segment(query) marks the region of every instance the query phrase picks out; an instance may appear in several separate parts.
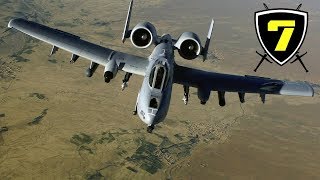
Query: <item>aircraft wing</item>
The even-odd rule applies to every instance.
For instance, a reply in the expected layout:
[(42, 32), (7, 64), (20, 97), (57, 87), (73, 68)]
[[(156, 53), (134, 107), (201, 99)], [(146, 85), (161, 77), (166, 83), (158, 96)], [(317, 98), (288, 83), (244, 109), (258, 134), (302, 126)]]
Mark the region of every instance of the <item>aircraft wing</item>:
[(284, 81), (261, 77), (253, 76), (242, 76), (209, 72), (201, 70), (176, 65), (174, 73), (174, 81), (175, 83), (197, 88), (214, 91), (231, 92), (248, 93), (271, 94), (285, 95), (308, 96), (313, 96), (314, 92), (313, 88), (308, 83), (304, 82), (298, 82)]
[(136, 74), (144, 76), (146, 69), (148, 65), (148, 59), (120, 52), (97, 45), (84, 40), (77, 36), (60, 30), (51, 28), (34, 22), (19, 18), (10, 20), (8, 27), (16, 29), (22, 32), (35, 38), (50, 44), (53, 45), (52, 54), (60, 48), (65, 50), (73, 54), (73, 57), (83, 57), (94, 62), (104, 66), (111, 60), (116, 60), (119, 69), (127, 72)]

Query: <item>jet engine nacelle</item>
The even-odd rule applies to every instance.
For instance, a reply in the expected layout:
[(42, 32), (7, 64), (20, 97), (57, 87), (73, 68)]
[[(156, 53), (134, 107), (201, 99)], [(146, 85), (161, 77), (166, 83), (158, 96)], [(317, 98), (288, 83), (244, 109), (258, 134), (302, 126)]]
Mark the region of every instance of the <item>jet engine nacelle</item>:
[(197, 94), (201, 104), (204, 104), (202, 105), (206, 104), (206, 103), (209, 99), (211, 92), (212, 91), (208, 88), (198, 88), (198, 92)]
[(140, 48), (146, 48), (150, 46), (151, 44), (156, 42), (157, 40), (157, 33), (155, 27), (149, 22), (145, 22), (137, 24), (133, 29), (132, 29), (130, 37), (132, 43), (135, 47)]
[(177, 48), (180, 55), (182, 57), (185, 59), (190, 60), (194, 59), (200, 55), (202, 48), (199, 38), (196, 33), (190, 32), (185, 32), (181, 34), (174, 46)]
[(118, 67), (115, 60), (110, 60), (106, 65), (104, 70), (104, 74), (105, 82), (108, 83), (109, 83), (111, 79), (115, 78), (116, 75), (118, 71)]

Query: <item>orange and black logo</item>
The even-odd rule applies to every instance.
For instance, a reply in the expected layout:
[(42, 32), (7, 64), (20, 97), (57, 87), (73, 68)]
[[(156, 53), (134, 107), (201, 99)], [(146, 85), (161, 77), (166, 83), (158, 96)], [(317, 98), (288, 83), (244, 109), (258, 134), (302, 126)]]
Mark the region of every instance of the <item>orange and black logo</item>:
[[(297, 59), (303, 64), (301, 60), (301, 57), (298, 52), (305, 38), (307, 32), (308, 22), (308, 13), (300, 10), (301, 5), (296, 9), (270, 9), (264, 4), (267, 10), (260, 11), (255, 13), (255, 24), (257, 36), (261, 45), (265, 52), (265, 55), (261, 55), (261, 54), (257, 52), (264, 60), (268, 60), (270, 62), (267, 58), (268, 56), (275, 62), (281, 66), (285, 64), (296, 55)], [(258, 69), (256, 67), (255, 71)]]

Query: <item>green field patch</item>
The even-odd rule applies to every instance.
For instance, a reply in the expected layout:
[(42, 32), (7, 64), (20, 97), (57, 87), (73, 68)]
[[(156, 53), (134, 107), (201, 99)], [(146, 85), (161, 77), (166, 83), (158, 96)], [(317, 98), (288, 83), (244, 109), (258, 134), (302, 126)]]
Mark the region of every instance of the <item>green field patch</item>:
[(37, 45), (30, 45), (32, 43), (37, 42), (29, 37), (27, 37), (26, 40), (26, 42), (28, 45), (26, 45), (18, 51), (11, 55), (10, 57), (15, 59), (15, 61), (20, 62), (26, 62), (30, 61), (30, 60), (23, 57), (22, 54), (31, 54), (35, 51), (31, 50)]
[(9, 130), (8, 127), (0, 127), (0, 133), (5, 132)]
[(51, 63), (56, 64), (57, 62), (57, 60), (55, 59), (49, 59), (48, 61)]
[(108, 133), (102, 133), (102, 137), (96, 142), (100, 144), (105, 143), (110, 143), (114, 141), (115, 139), (115, 138), (110, 132)]
[(46, 99), (46, 96), (44, 94), (36, 93), (31, 93), (30, 92), (29, 97), (35, 97), (42, 100), (42, 99)]
[[(6, 47), (8, 46), (8, 42), (5, 41), (10, 40), (10, 38), (17, 34), (19, 32), (11, 29), (7, 29), (7, 27), (6, 25), (3, 29), (3, 31), (6, 31), (2, 33), (0, 39), (1, 43), (0, 44)], [(6, 23), (10, 21), (11, 19), (12, 18), (8, 16), (8, 17), (2, 19), (6, 19), (3, 21), (6, 22)], [(2, 46), (1, 48), (3, 48)]]
[(189, 140), (184, 142), (178, 143), (176, 144), (170, 141), (169, 138), (163, 138), (163, 140), (159, 146), (159, 148), (161, 152), (166, 158), (167, 161), (172, 164), (176, 162), (180, 159), (186, 157), (190, 155), (193, 148), (199, 141), (198, 137), (196, 137), (188, 136)]
[(40, 123), (40, 122), (47, 114), (48, 109), (44, 109), (41, 113), (42, 114), (33, 119), (33, 121), (29, 122), (28, 125), (35, 125)]
[(129, 166), (125, 168), (127, 168), (127, 169), (135, 173), (139, 173), (137, 172), (139, 171)]
[(177, 134), (175, 134), (174, 137), (175, 137), (179, 140), (182, 141), (183, 139), (183, 135)]
[(86, 179), (89, 180), (100, 180), (105, 179), (103, 175), (98, 171), (95, 172), (91, 173), (90, 173), (86, 175)]
[(1, 8), (2, 7), (7, 4), (12, 2), (8, 0), (1, 0), (0, 3)]
[(163, 165), (162, 161), (161, 160), (155, 153), (157, 149), (157, 145), (154, 144), (145, 140), (146, 139), (141, 139), (137, 140), (137, 141), (139, 145), (140, 145), (133, 155), (131, 157), (127, 157), (126, 160), (133, 162), (140, 165), (140, 168), (152, 174), (156, 173), (159, 169), (162, 169)]
[(160, 148), (172, 146), (174, 145), (174, 143), (170, 141), (168, 137), (164, 137), (161, 139), (163, 139), (160, 145), (159, 146)]
[(122, 149), (118, 149), (117, 153), (119, 156), (123, 156), (127, 155), (127, 151)]
[[(29, 36), (26, 36), (26, 43), (30, 44), (42, 42), (40, 40), (33, 38)], [(38, 45), (28, 45), (30, 46), (25, 46), (25, 51), (23, 51), (23, 53), (27, 53), (25, 52), (27, 51), (37, 46)]]
[(14, 55), (9, 56), (12, 58), (15, 58), (13, 59), (17, 62), (26, 62), (30, 61), (30, 60), (23, 57), (19, 55), (14, 54)]
[(81, 133), (73, 135), (71, 139), (70, 138), (70, 142), (78, 146), (85, 144), (90, 144), (93, 140), (90, 136), (84, 133)]
[(110, 38), (114, 38), (114, 35), (111, 33), (107, 31), (103, 31), (105, 32), (95, 32), (95, 34)]
[[(143, 170), (151, 174), (157, 173), (167, 165), (175, 164), (184, 158), (190, 156), (194, 147), (196, 146), (199, 141), (199, 137), (188, 136), (181, 134), (176, 134), (171, 137), (157, 133), (156, 132), (151, 135), (153, 140), (146, 139), (142, 129), (132, 129), (128, 130), (124, 129), (116, 129), (107, 131), (92, 137), (84, 133), (80, 133), (73, 135), (70, 141), (78, 147), (77, 150), (84, 155), (90, 155), (101, 151), (96, 148), (102, 148), (101, 144), (110, 148), (115, 147), (114, 151), (124, 164), (133, 164), (125, 166), (128, 170), (134, 173), (140, 172)], [(135, 148), (131, 148), (127, 149), (128, 145), (132, 145), (135, 144)], [(97, 172), (103, 173), (100, 168)]]
[(68, 27), (72, 28), (78, 26), (74, 24), (73, 23), (61, 21), (62, 22), (57, 22), (53, 24), (56, 26), (64, 27)]
[(99, 26), (108, 26), (112, 23), (109, 22), (101, 21), (97, 21), (93, 23), (90, 24), (92, 25), (101, 27)]
[(91, 148), (87, 146), (81, 145), (78, 149), (78, 151), (82, 151), (92, 154), (94, 154), (94, 152)]
[[(128, 130), (120, 129), (116, 131), (111, 131), (109, 132), (114, 138), (115, 136), (115, 138), (120, 136), (123, 135), (129, 134)], [(108, 132), (104, 132), (104, 133), (101, 134), (103, 135), (108, 134), (106, 133)]]
[(32, 54), (34, 51), (31, 49), (29, 49), (24, 52), (24, 53), (28, 54)]
[(57, 6), (61, 9), (62, 9), (66, 6), (64, 4), (60, 4)]

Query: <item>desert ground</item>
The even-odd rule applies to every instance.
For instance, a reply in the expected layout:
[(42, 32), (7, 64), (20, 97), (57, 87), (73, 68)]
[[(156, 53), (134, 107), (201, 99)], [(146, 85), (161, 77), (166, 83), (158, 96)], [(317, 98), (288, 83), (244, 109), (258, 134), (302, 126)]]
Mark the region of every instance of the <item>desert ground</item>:
[[(236, 93), (226, 93), (227, 104), (224, 108), (218, 105), (216, 92), (212, 94), (206, 106), (200, 105), (195, 89), (191, 89), (190, 103), (186, 107), (181, 100), (183, 93), (183, 87), (174, 84), (169, 113), (165, 121), (157, 126), (153, 134), (146, 133), (146, 127), (138, 117), (131, 115), (142, 80), (141, 76), (134, 76), (130, 79), (129, 86), (124, 92), (120, 89), (124, 72), (119, 72), (116, 78), (107, 85), (103, 79), (103, 68), (99, 67), (91, 79), (83, 75), (90, 62), (81, 58), (74, 64), (69, 64), (70, 54), (60, 49), (54, 56), (49, 56), (51, 46), (13, 30), (5, 31), (9, 20), (14, 17), (22, 17), (78, 35), (84, 39), (106, 47), (144, 57), (148, 56), (152, 49), (135, 50), (129, 39), (122, 45), (121, 36), (129, 1), (103, 0), (0, 0), (0, 175), (0, 179), (246, 179), (320, 179), (320, 119), (320, 91), (320, 50), (318, 45), (320, 28), (320, 7), (317, 0), (305, 1), (301, 9), (309, 12), (309, 30), (301, 51), (309, 51), (303, 60), (311, 72), (305, 73), (299, 63), (289, 64), (282, 67), (264, 62), (256, 74), (253, 70), (260, 59), (254, 51), (262, 51), (255, 33), (254, 24), (254, 12), (263, 9), (262, 2), (247, 0), (240, 2), (234, 0), (220, 1), (201, 0), (197, 1), (135, 0), (132, 16), (131, 27), (143, 19), (152, 22), (157, 28), (159, 34), (169, 33), (176, 37), (184, 31), (195, 31), (204, 41), (211, 17), (216, 20), (209, 58), (205, 63), (200, 58), (192, 61), (186, 61), (177, 56), (176, 63), (207, 70), (241, 75), (248, 74), (283, 79), (309, 81), (315, 89), (315, 97), (268, 96), (265, 105), (261, 102), (258, 94), (246, 94), (246, 104), (240, 104)], [(266, 1), (270, 8), (280, 7), (297, 8), (298, 2), (290, 0), (280, 1)]]

